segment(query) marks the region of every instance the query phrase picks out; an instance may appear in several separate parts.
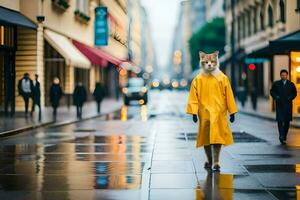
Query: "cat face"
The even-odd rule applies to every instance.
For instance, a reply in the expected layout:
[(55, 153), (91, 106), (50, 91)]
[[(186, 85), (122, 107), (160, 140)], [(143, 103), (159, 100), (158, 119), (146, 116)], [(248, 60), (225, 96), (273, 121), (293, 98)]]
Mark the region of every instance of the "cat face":
[(215, 52), (211, 54), (207, 54), (203, 52), (200, 51), (199, 53), (200, 59), (200, 65), (205, 72), (211, 72), (218, 68), (219, 66), (218, 56), (219, 52), (217, 51), (215, 51)]

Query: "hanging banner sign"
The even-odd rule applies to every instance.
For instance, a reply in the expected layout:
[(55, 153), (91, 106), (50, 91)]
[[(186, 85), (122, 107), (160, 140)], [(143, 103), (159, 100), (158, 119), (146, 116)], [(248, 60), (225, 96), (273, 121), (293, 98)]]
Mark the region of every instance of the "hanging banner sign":
[(104, 46), (108, 45), (109, 32), (108, 21), (108, 14), (107, 7), (100, 6), (95, 9), (95, 28), (94, 26), (95, 32), (95, 46)]

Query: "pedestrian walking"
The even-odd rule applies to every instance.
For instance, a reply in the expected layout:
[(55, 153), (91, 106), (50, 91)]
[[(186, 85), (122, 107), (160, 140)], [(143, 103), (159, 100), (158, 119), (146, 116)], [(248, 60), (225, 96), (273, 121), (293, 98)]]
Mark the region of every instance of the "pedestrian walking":
[(76, 86), (73, 93), (73, 102), (76, 107), (77, 118), (80, 119), (82, 119), (82, 108), (84, 104), (84, 103), (87, 99), (87, 93), (85, 88), (80, 81)]
[(191, 84), (187, 108), (187, 113), (193, 115), (193, 120), (196, 124), (199, 117), (199, 125), (196, 144), (197, 148), (204, 146), (205, 153), (208, 159), (204, 166), (207, 169), (211, 169), (214, 171), (220, 171), (219, 158), (222, 145), (226, 146), (233, 144), (233, 137), (227, 119), (227, 111), (230, 115), (230, 122), (233, 123), (235, 119), (235, 114), (238, 110), (235, 101), (232, 89), (228, 77), (219, 69), (218, 52), (214, 52), (213, 54), (206, 54), (200, 51), (200, 59), (201, 71), (193, 80)]
[(28, 73), (24, 73), (23, 78), (19, 80), (18, 84), (18, 88), (19, 96), (20, 94), (23, 98), (25, 105), (25, 117), (28, 117), (28, 112), (29, 100), (32, 95), (33, 85), (33, 83), (31, 79), (30, 78)]
[(105, 90), (103, 86), (100, 82), (97, 82), (95, 88), (94, 93), (93, 91), (93, 95), (97, 105), (97, 111), (99, 115), (101, 108), (101, 103), (105, 95)]
[(256, 110), (257, 108), (257, 89), (254, 87), (252, 87), (251, 90), (251, 101), (253, 110)]
[(276, 109), (276, 118), (278, 125), (279, 136), (279, 140), (282, 145), (286, 144), (287, 137), (290, 124), (290, 121), (292, 121), (292, 103), (293, 99), (297, 96), (297, 91), (295, 86), (292, 82), (288, 80), (288, 71), (286, 70), (281, 70), (280, 73), (281, 80), (275, 81), (272, 86), (270, 93), (272, 97), (275, 101)]
[(38, 106), (39, 110), (38, 118), (40, 122), (41, 120), (41, 99), (40, 82), (38, 80), (38, 74), (35, 74), (35, 80), (33, 80), (32, 98), (33, 102), (32, 103), (32, 109), (31, 114), (32, 116), (35, 111), (35, 106)]
[(53, 82), (50, 89), (50, 95), (49, 93), (50, 100), (53, 110), (53, 120), (56, 121), (57, 111), (58, 106), (59, 108), (59, 103), (61, 98), (63, 94), (63, 91), (60, 85), (60, 82), (58, 78), (56, 76), (53, 80)]

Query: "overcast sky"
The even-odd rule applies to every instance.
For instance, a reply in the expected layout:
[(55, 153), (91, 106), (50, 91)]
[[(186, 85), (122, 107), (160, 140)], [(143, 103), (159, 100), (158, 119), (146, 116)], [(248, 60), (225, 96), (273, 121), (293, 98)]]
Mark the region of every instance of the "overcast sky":
[(179, 5), (182, 0), (141, 0), (142, 4), (146, 9), (149, 19), (152, 31), (153, 31), (152, 35), (155, 47), (158, 63), (162, 67), (167, 64), (170, 51), (171, 47), (171, 41), (173, 37), (173, 32), (176, 25), (178, 19)]

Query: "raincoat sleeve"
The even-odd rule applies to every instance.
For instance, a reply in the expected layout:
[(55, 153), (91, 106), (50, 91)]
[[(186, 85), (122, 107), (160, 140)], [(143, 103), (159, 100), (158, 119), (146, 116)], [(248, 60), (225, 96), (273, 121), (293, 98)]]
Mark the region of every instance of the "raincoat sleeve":
[(196, 80), (195, 78), (192, 82), (190, 89), (190, 91), (188, 101), (187, 110), (187, 114), (198, 115), (198, 94)]
[(237, 107), (233, 93), (230, 82), (229, 82), (228, 78), (226, 78), (225, 89), (226, 100), (228, 112), (231, 114), (237, 113), (238, 111)]

